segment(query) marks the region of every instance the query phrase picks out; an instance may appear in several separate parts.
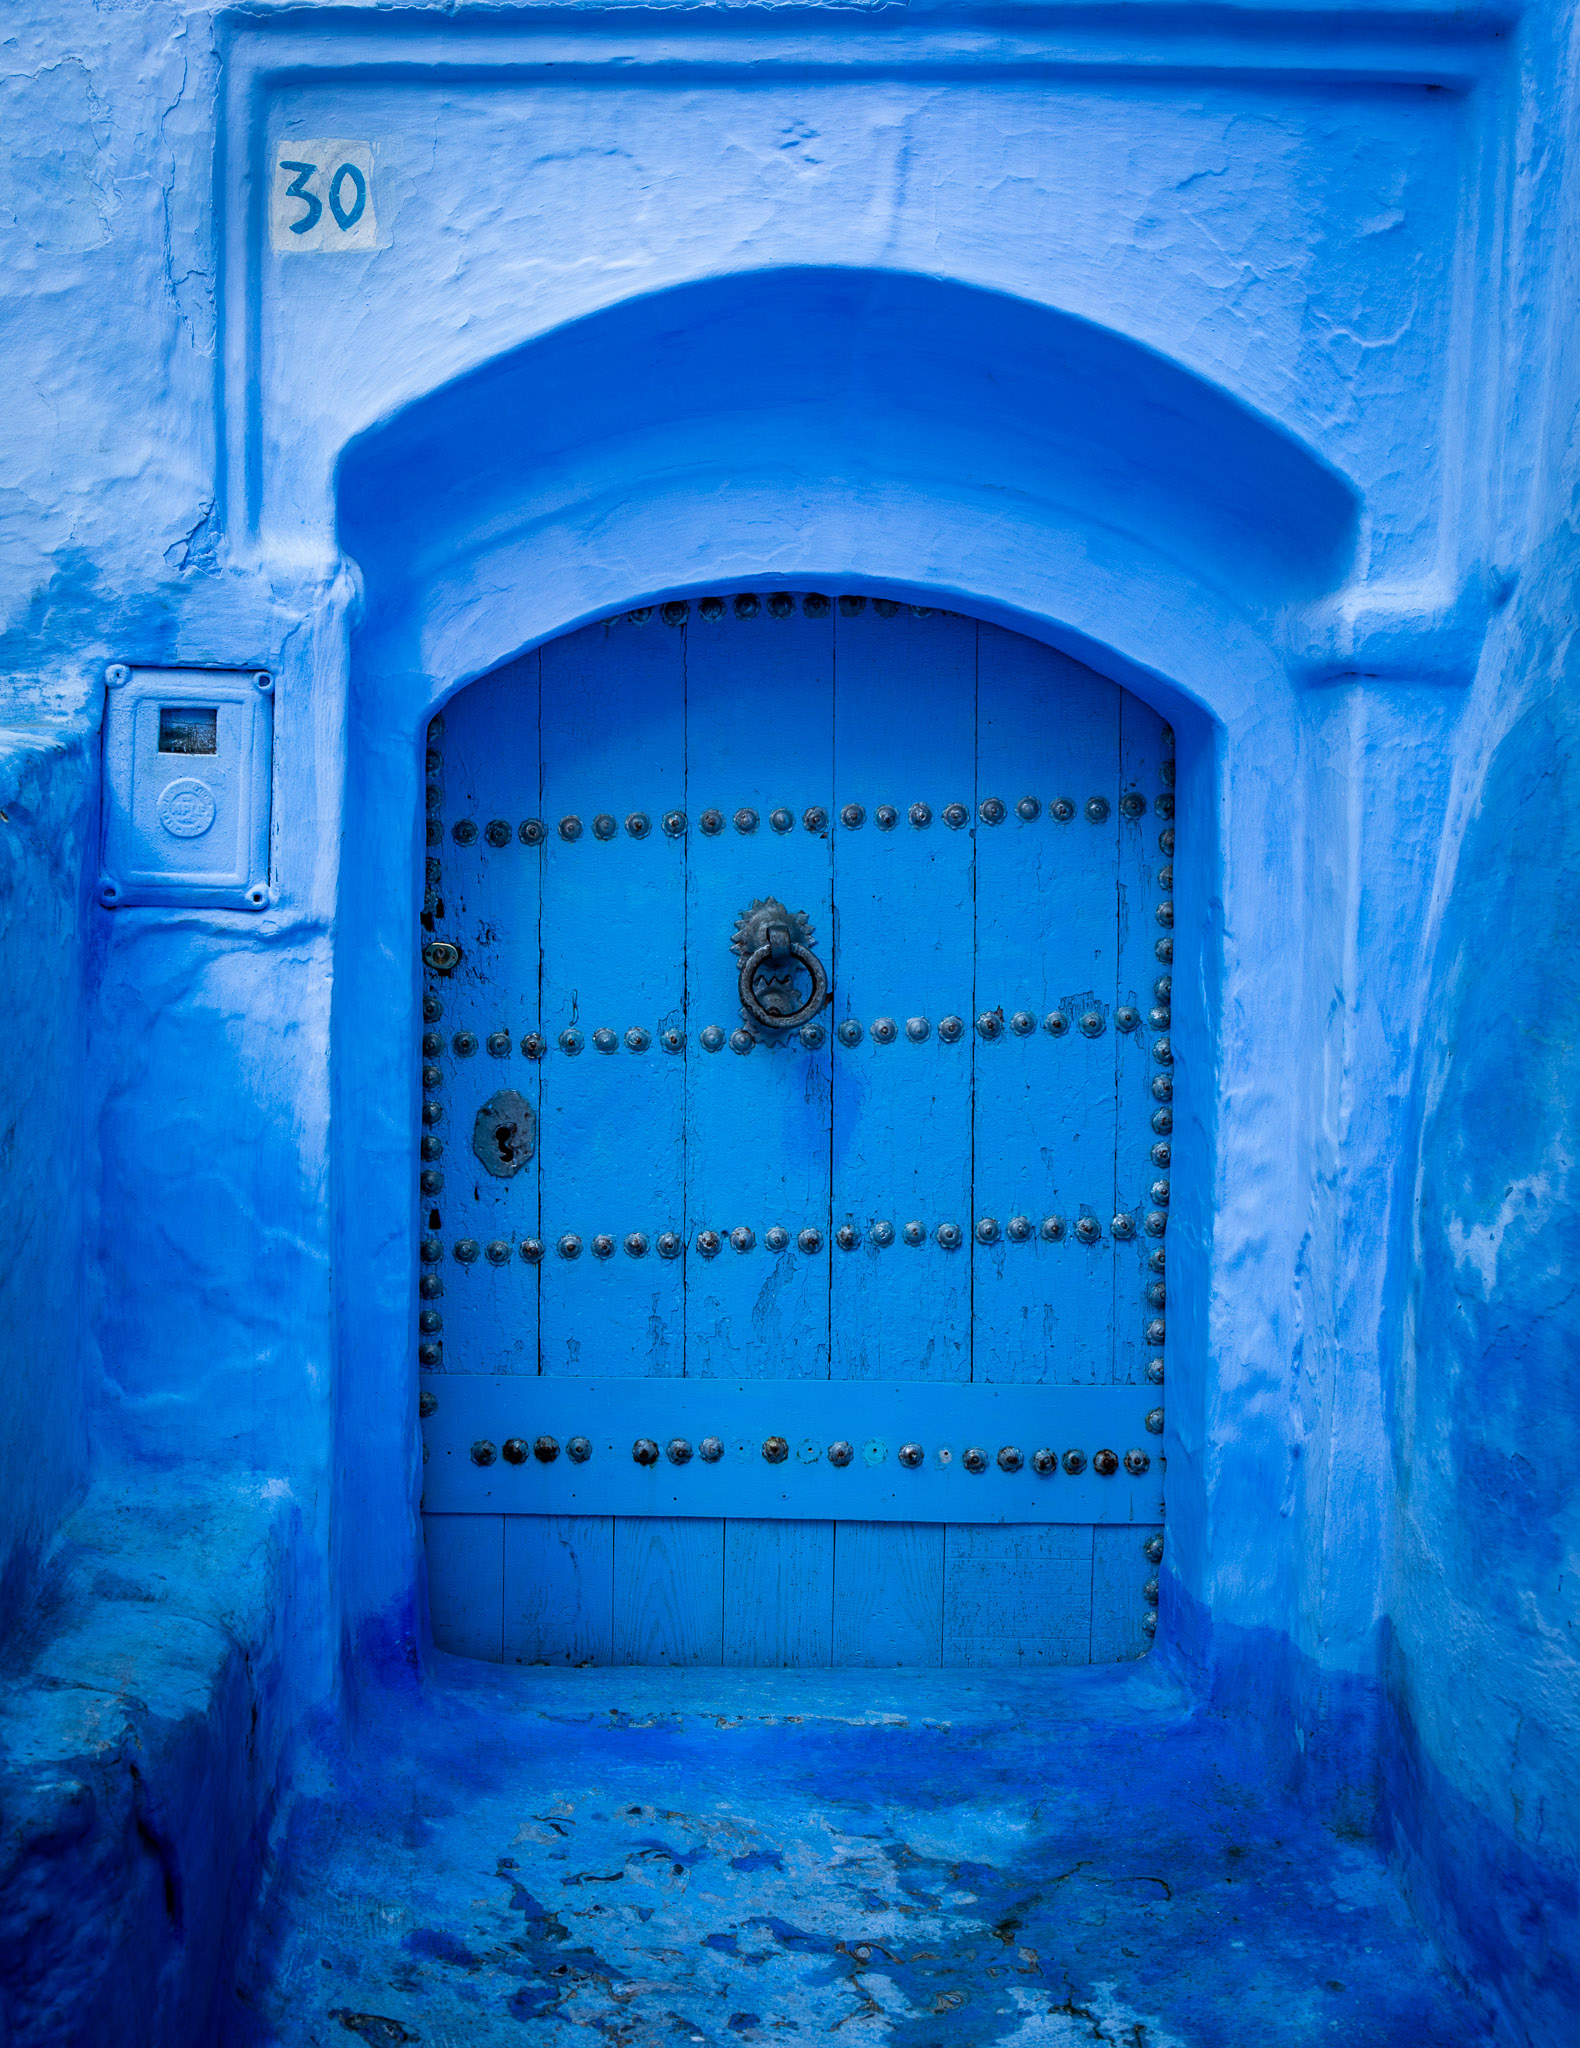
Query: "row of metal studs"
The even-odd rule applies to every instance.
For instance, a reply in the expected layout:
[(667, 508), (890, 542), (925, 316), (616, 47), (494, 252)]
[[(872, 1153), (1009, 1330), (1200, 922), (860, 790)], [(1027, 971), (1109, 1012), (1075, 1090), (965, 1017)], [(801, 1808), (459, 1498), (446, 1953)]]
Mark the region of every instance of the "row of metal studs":
[[(966, 1471), (981, 1475), (993, 1465), (1010, 1476), (1028, 1466), (1036, 1475), (1048, 1478), (1060, 1470), (1077, 1477), (1088, 1469), (1087, 1453), (1074, 1447), (1061, 1454), (1042, 1446), (1027, 1459), (1017, 1445), (1003, 1445), (994, 1456), (980, 1446), (967, 1446), (959, 1459)], [(652, 1468), (664, 1455), (672, 1465), (685, 1467), (696, 1454), (706, 1464), (720, 1463), (726, 1450), (722, 1439), (706, 1435), (694, 1449), (688, 1438), (672, 1438), (661, 1453), (657, 1440), (639, 1437), (632, 1445), (632, 1460), (639, 1465)], [(531, 1456), (544, 1465), (558, 1461), (561, 1445), (552, 1435), (541, 1435), (531, 1442), (520, 1436), (505, 1439), (502, 1449), (506, 1462), (523, 1466)], [(1149, 1471), (1152, 1456), (1138, 1446), (1120, 1455), (1108, 1448), (1098, 1449), (1089, 1462), (1097, 1476), (1112, 1477), (1122, 1466), (1133, 1478)], [(826, 1460), (840, 1470), (849, 1467), (857, 1457), (854, 1444), (841, 1438), (824, 1448), (810, 1438), (797, 1445), (797, 1462), (809, 1466)], [(761, 1457), (769, 1464), (787, 1463), (791, 1447), (784, 1436), (771, 1435), (762, 1442)], [(908, 1441), (898, 1449), (897, 1462), (907, 1469), (918, 1469), (927, 1461), (924, 1446)], [(594, 1454), (590, 1439), (577, 1435), (566, 1442), (565, 1453), (575, 1463), (588, 1463)], [(471, 1462), (484, 1467), (494, 1464), (498, 1454), (492, 1440), (482, 1439), (471, 1445)], [(863, 1461), (869, 1468), (885, 1461), (888, 1447), (875, 1442), (864, 1448)], [(952, 1446), (935, 1450), (936, 1461), (945, 1466), (955, 1461)], [(1146, 1420), (1147, 1429), (1161, 1428), (1161, 1411), (1151, 1411)], [(427, 1395), (422, 1413), (431, 1414), (439, 1404)]]
[[(711, 623), (723, 618), (728, 603), (737, 619), (751, 619), (765, 609), (772, 618), (783, 619), (793, 615), (797, 604), (794, 593), (779, 590), (761, 601), (755, 593), (739, 593), (729, 600), (717, 595), (704, 596), (696, 602), (700, 617)], [(657, 615), (672, 628), (686, 622), (690, 607), (688, 600), (670, 600), (658, 606), (633, 609), (623, 615), (631, 624), (644, 625)], [(886, 619), (892, 618), (904, 610), (916, 617), (930, 617), (941, 612), (937, 607), (903, 604), (892, 599), (871, 599), (874, 612)], [(819, 618), (830, 616), (834, 601), (825, 593), (809, 592), (801, 597), (804, 616)], [(869, 601), (864, 595), (840, 595), (837, 601), (840, 614), (848, 619), (861, 615)]]
[[(1160, 1244), (1148, 1262), (1151, 1271), (1143, 1289), (1147, 1314), (1147, 1343), (1154, 1353), (1146, 1368), (1148, 1380), (1161, 1385), (1165, 1374), (1164, 1351), (1166, 1342), (1164, 1252)], [(1157, 1041), (1167, 1055), (1159, 1062), (1167, 1070), (1154, 1078), (1152, 1093), (1157, 1103), (1151, 1118), (1155, 1141), (1148, 1151), (1152, 1164), (1166, 1169), (1172, 1160), (1169, 1139), (1172, 1129), (1172, 1045), (1166, 1035)], [(1168, 863), (1158, 871), (1157, 882), (1161, 897), (1154, 915), (1163, 935), (1155, 942), (1155, 954), (1160, 963), (1172, 964), (1174, 829), (1172, 823), (1159, 835), (1159, 848)], [(1159, 1008), (1152, 1012), (1152, 1021), (1166, 1033), (1171, 1025), (1172, 976), (1164, 975), (1155, 983), (1153, 993)], [(1146, 1581), (1141, 1628), (1148, 1639), (1156, 1634), (1159, 1582), (1155, 1574)], [(1175, 764), (1171, 753), (1160, 764), (1160, 779), (1168, 792), (1175, 783)], [(1170, 1189), (1167, 1178), (1153, 1183), (1152, 1195), (1166, 1213)], [(1154, 1564), (1161, 1560), (1163, 1544), (1160, 1537), (1148, 1541), (1147, 1554)], [(1162, 1433), (1165, 1412), (1159, 1407), (1148, 1416), (1148, 1427)], [(1175, 804), (1171, 793), (1158, 797), (1159, 808), (1172, 818)], [(1165, 749), (1173, 749), (1173, 730), (1165, 725), (1160, 736)]]

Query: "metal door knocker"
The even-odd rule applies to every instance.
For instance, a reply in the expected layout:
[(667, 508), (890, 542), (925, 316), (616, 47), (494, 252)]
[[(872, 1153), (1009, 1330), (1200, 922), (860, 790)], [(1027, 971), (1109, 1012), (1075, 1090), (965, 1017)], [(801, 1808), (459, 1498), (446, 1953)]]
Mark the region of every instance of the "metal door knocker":
[[(738, 921), (731, 947), (740, 961), (739, 990), (743, 1012), (750, 1023), (766, 1031), (790, 1032), (812, 1020), (830, 999), (827, 975), (812, 950), (813, 930), (804, 912), (789, 912), (776, 898), (754, 900)], [(802, 975), (810, 979), (812, 992), (803, 1000), (798, 999), (797, 982)]]

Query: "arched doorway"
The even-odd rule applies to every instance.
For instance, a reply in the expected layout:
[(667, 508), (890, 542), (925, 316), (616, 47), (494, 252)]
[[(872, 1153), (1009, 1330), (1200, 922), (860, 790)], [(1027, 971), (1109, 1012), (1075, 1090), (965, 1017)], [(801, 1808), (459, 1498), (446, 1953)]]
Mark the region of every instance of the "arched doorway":
[(439, 1647), (515, 1662), (921, 1666), (1083, 1663), (1140, 1655), (1150, 1638), (1158, 1553), (1171, 1115), (1172, 734), (1140, 699), (1051, 648), (949, 610), (766, 586), (626, 612), (549, 643), (462, 691), (428, 729), (419, 1316), (430, 1602)]

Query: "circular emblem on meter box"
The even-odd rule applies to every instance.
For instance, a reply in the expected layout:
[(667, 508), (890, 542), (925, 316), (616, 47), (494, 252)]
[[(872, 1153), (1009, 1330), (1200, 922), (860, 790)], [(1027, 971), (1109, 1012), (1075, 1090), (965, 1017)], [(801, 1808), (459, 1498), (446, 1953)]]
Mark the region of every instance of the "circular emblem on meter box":
[(164, 789), (157, 800), (157, 815), (163, 828), (177, 838), (193, 839), (201, 836), (211, 828), (217, 814), (216, 801), (209, 786), (198, 778), (184, 777), (172, 781)]

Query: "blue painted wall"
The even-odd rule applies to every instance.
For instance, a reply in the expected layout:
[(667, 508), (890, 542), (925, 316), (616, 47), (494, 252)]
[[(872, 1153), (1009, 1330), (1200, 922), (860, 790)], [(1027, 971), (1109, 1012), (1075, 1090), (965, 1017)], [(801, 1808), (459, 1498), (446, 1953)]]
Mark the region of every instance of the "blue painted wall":
[[(109, 1658), (129, 1588), (167, 1585), (214, 1642), (159, 1754), (166, 1809), (183, 1816), (212, 1768), (227, 1829), (264, 1829), (303, 1718), (424, 1657), (409, 1208), (420, 731), (453, 690), (550, 635), (653, 597), (778, 581), (946, 603), (1064, 647), (1149, 699), (1179, 732), (1176, 1031), (1181, 1081), (1170, 1274), (1170, 1530), (1159, 1651), (1245, 1735), (1236, 1767), (1302, 1780), (1332, 1813), (1387, 1827), (1417, 1908), (1530, 2043), (1568, 2041), (1580, 1825), (1562, 1763), (1575, 1745), (1573, 1390), (1566, 1382), (1569, 1178), (1573, 531), (1573, 26), (1567, 10), (1194, 10), (751, 9), (99, 8), (34, 0), (5, 23), (0, 223), (7, 494), (0, 549), (4, 756), (0, 865), (12, 973), (3, 1154), (12, 1238), (1, 1276), (14, 1413), (0, 1493), (0, 1559), (15, 1671), (92, 1672), (119, 1697), (154, 1692), (160, 1637)], [(96, 726), (108, 660), (268, 667), (277, 674), (273, 902), (266, 914), (91, 910)], [(265, 201), (283, 140), (369, 138), (379, 237), (363, 254), (276, 255)], [(232, 1901), (198, 1885), (164, 2039), (197, 2038)], [(113, 1574), (63, 1519), (84, 1493), (125, 1537)], [(124, 1762), (103, 1761), (105, 1842), (138, 1841)], [(80, 1735), (30, 1733), (24, 1767), (80, 1776)], [(45, 1869), (61, 1831), (46, 1814), (28, 1838)], [(145, 2038), (109, 1999), (104, 2040)], [(256, 1595), (224, 1608), (224, 1558)], [(228, 1739), (259, 1708), (262, 1749)]]

